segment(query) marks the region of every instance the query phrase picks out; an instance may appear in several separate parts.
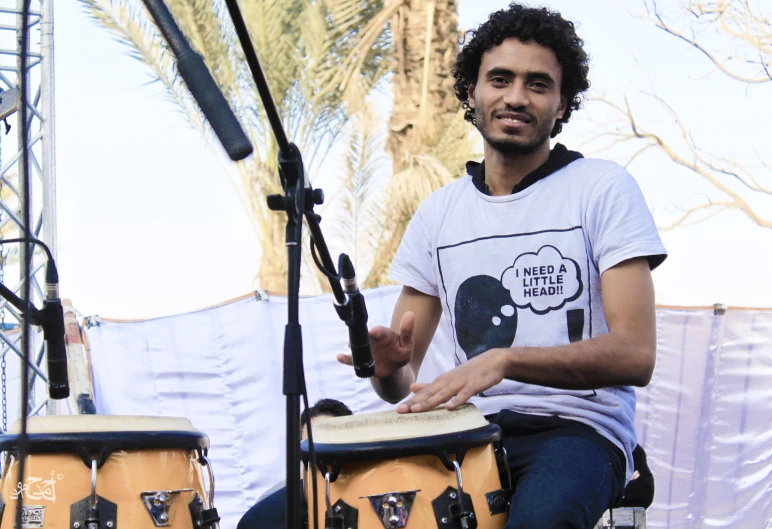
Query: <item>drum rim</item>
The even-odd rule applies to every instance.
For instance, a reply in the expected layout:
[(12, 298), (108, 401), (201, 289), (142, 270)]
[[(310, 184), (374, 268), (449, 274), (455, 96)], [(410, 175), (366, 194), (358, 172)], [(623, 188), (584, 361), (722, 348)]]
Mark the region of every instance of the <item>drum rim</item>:
[[(167, 449), (195, 449), (205, 452), (209, 449), (209, 439), (207, 435), (201, 432), (169, 431), (160, 430), (156, 431), (87, 432), (47, 433), (28, 434), (25, 444), (25, 450), (26, 454), (37, 453), (75, 453), (80, 455), (85, 452), (111, 453), (118, 450)], [(18, 452), (21, 444), (21, 435), (15, 434), (2, 434), (0, 438), (0, 452)]]
[[(496, 424), (490, 423), (479, 428), (444, 434), (414, 438), (356, 443), (314, 443), (314, 451), (318, 466), (330, 465), (339, 468), (344, 462), (377, 460), (425, 455), (437, 456), (447, 468), (450, 454), (465, 453), (468, 449), (495, 443), (502, 439), (502, 429)], [(308, 440), (302, 440), (301, 445), (301, 457), (306, 464), (309, 459)]]

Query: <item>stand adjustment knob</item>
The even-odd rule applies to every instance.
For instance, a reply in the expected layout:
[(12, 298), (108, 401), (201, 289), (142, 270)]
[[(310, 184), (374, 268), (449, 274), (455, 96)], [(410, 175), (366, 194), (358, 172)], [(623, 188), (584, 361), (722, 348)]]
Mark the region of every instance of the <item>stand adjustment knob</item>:
[(273, 194), (267, 196), (267, 204), (270, 210), (275, 211), (284, 211), (286, 208), (286, 200), (284, 196), (279, 194)]
[(312, 199), (314, 204), (317, 205), (322, 205), (324, 202), (324, 193), (322, 189), (313, 189), (312, 194)]

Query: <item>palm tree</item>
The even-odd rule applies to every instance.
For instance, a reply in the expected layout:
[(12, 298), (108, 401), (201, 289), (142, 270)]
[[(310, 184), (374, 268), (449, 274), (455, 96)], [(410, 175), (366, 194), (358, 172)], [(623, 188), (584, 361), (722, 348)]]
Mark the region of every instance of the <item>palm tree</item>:
[(389, 125), (387, 148), (392, 160), (393, 174), (387, 190), (381, 231), (376, 239), (374, 264), (366, 281), (366, 286), (376, 286), (385, 283), (389, 268), (408, 223), (422, 200), (432, 192), (462, 174), (467, 160), (476, 156), (469, 126), (465, 121), (453, 88), (452, 66), (459, 49), (458, 0), (403, 0), (393, 15), (391, 23), (393, 61), (392, 61), (394, 104)]
[[(374, 207), (362, 210), (350, 201), (344, 203), (344, 212), (366, 212), (377, 219), (379, 227), (371, 237), (375, 263), (365, 285), (382, 285), (407, 223), (421, 201), (429, 194), (463, 172), (463, 162), (474, 155), (468, 129), (453, 93), (451, 66), (458, 50), (457, 0), (241, 0), (241, 6), (288, 134), (306, 155), (306, 166), (317, 167), (349, 117), (361, 111), (371, 89), (391, 70), (395, 103), (389, 126), (387, 149), (392, 159), (393, 173), (380, 214), (373, 214)], [(262, 251), (258, 276), (261, 288), (280, 292), (286, 288), (284, 218), (268, 210), (264, 196), (280, 191), (276, 165), (277, 150), (243, 57), (220, 0), (166, 0), (171, 12), (207, 64), (257, 148), (255, 155), (237, 165)], [(142, 8), (130, 0), (81, 0), (93, 17), (130, 47), (132, 55), (147, 64), (193, 127), (210, 143), (212, 132), (176, 75), (175, 61)], [(363, 178), (352, 168), (351, 155), (367, 173), (374, 150), (352, 141), (349, 156), (349, 178)], [(355, 193), (355, 200), (366, 201), (374, 186), (364, 186)]]
[[(242, 0), (240, 4), (287, 133), (306, 156), (305, 164), (311, 170), (319, 164), (351, 113), (358, 111), (358, 103), (389, 70), (389, 34), (383, 28), (368, 38), (366, 49), (360, 45), (361, 36), (372, 29), (372, 22), (384, 8), (383, 1), (335, 0)], [(284, 243), (284, 218), (266, 208), (265, 195), (281, 191), (277, 170), (277, 147), (235, 34), (221, 0), (167, 0), (168, 7), (193, 46), (202, 56), (256, 148), (255, 155), (236, 165), (246, 196), (242, 198), (250, 211), (262, 250), (258, 276), (261, 288), (276, 291), (286, 290), (286, 259)], [(128, 46), (132, 56), (145, 63), (190, 124), (211, 144), (213, 136), (208, 125), (176, 73), (175, 60), (143, 8), (134, 0), (80, 0), (90, 15)]]

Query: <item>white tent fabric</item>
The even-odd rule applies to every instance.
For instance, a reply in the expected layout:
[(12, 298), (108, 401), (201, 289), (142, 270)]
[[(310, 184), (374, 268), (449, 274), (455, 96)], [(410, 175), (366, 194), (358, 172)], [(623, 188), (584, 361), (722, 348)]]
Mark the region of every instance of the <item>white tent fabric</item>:
[[(648, 527), (687, 528), (727, 527), (755, 529), (772, 527), (772, 390), (772, 311), (731, 310), (719, 317), (710, 310), (658, 309), (658, 363), (651, 386), (639, 392), (637, 427), (640, 441), (647, 451), (657, 486), (655, 502), (648, 512)], [(103, 321), (87, 330), (99, 414), (185, 416), (211, 438), (210, 454), (217, 480), (215, 503), (226, 527), (235, 527), (240, 517), (265, 490), (284, 478), (284, 398), (282, 394), (282, 353), (287, 299), (276, 296), (264, 301), (252, 296), (193, 313), (139, 322)], [(303, 329), (305, 371), (310, 402), (326, 396), (344, 401), (356, 413), (392, 409), (375, 395), (368, 381), (356, 379), (351, 369), (336, 363), (335, 353), (346, 350), (348, 335), (344, 325), (336, 316), (330, 296), (301, 299), (300, 317)], [(388, 324), (399, 286), (366, 291), (371, 324)], [(440, 355), (453, 337), (439, 332), (428, 355), (419, 379), (428, 380), (449, 367), (451, 360)]]

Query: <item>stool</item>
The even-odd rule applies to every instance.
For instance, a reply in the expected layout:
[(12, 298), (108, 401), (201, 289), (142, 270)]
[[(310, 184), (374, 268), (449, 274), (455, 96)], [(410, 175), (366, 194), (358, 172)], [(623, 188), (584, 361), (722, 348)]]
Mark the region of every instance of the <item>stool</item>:
[(612, 528), (619, 529), (646, 529), (646, 522), (645, 509), (640, 507), (622, 507), (608, 510), (603, 515), (599, 521), (594, 527), (594, 529), (608, 529)]

